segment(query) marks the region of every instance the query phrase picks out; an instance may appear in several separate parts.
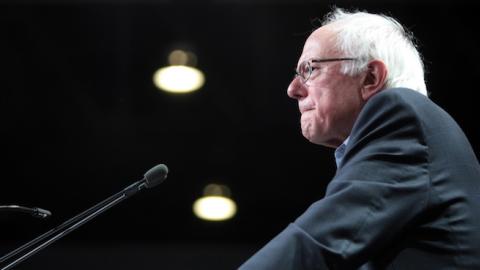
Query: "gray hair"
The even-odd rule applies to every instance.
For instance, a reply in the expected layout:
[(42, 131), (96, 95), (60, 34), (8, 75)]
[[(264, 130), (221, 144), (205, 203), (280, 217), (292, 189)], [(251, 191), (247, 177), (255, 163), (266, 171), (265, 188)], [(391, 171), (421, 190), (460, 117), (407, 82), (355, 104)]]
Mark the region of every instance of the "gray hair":
[(336, 7), (333, 11), (326, 15), (321, 26), (329, 25), (336, 34), (336, 41), (337, 49), (346, 54), (345, 57), (356, 57), (359, 61), (347, 61), (342, 64), (342, 72), (345, 74), (354, 75), (367, 69), (368, 62), (375, 59), (383, 61), (386, 66), (388, 71), (386, 81), (385, 88), (400, 87), (405, 87), (419, 92), (427, 96), (427, 92), (424, 77), (424, 66), (420, 55), (413, 41), (413, 36), (405, 30), (403, 26), (392, 17), (357, 11), (351, 13)]

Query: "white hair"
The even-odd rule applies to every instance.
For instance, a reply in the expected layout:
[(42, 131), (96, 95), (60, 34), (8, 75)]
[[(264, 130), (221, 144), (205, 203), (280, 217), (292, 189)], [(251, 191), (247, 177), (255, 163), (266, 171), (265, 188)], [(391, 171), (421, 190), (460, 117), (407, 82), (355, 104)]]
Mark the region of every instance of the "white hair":
[(384, 15), (380, 15), (357, 11), (352, 13), (344, 11), (343, 9), (336, 8), (326, 16), (322, 23), (322, 26), (329, 25), (336, 34), (336, 44), (338, 49), (348, 57), (355, 57), (359, 61), (345, 61), (342, 65), (342, 72), (345, 74), (354, 75), (366, 70), (368, 63), (374, 59), (382, 61), (387, 66), (387, 75), (385, 88), (404, 87), (417, 91), (427, 96), (427, 92), (424, 77), (424, 66), (420, 55), (413, 41), (413, 36), (405, 30), (403, 26), (393, 18)]

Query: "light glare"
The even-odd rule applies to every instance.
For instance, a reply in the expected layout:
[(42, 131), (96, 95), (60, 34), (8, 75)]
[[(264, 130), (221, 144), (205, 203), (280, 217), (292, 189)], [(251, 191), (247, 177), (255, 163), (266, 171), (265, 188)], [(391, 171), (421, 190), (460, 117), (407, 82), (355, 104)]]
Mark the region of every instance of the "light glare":
[(219, 221), (229, 219), (234, 216), (237, 210), (236, 205), (234, 201), (228, 198), (221, 196), (206, 196), (196, 200), (193, 206), (193, 211), (197, 217), (207, 220), (214, 221)]
[(203, 86), (205, 79), (203, 73), (199, 70), (195, 68), (187, 66), (179, 65), (170, 66), (161, 68), (155, 72), (153, 80), (157, 87), (166, 91), (174, 93), (185, 93), (197, 90), (198, 89)]

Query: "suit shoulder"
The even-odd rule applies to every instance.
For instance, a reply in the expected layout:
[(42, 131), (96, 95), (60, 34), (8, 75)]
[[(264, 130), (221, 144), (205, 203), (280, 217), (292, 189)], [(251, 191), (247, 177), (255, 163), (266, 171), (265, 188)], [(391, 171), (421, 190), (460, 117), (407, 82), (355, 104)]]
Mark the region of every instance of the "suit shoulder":
[(421, 103), (432, 103), (429, 98), (422, 94), (418, 92), (411, 89), (405, 88), (392, 88), (383, 90), (374, 96), (372, 97), (372, 101), (378, 100), (379, 101), (391, 101), (389, 102), (395, 101), (399, 103), (404, 103), (411, 104), (412, 102), (416, 103), (420, 102)]
[(370, 118), (374, 115), (384, 115), (390, 117), (396, 117), (407, 114), (418, 114), (417, 109), (432, 106), (434, 103), (425, 96), (413, 90), (406, 88), (392, 88), (383, 90), (372, 97), (367, 101), (358, 118), (366, 117)]

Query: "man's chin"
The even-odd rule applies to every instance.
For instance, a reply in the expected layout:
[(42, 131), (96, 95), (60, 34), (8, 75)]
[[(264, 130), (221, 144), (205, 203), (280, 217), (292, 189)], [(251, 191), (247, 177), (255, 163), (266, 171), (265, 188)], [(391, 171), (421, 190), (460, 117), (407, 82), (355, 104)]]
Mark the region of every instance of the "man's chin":
[(313, 143), (312, 140), (313, 140), (313, 136), (312, 138), (310, 131), (309, 133), (308, 130), (302, 129), (302, 134), (304, 137), (305, 138), (309, 141)]
[(303, 135), (309, 142), (314, 144), (319, 145), (330, 148), (337, 148), (339, 145), (337, 141), (331, 141), (319, 138), (311, 135), (312, 134), (307, 133), (303, 133)]
[(317, 138), (311, 134), (312, 133), (302, 131), (302, 133), (305, 139), (306, 139), (310, 142), (314, 144), (322, 145), (321, 141), (317, 140), (319, 139)]

